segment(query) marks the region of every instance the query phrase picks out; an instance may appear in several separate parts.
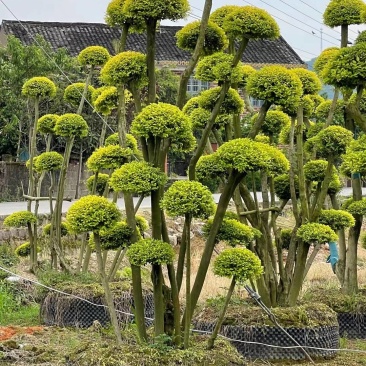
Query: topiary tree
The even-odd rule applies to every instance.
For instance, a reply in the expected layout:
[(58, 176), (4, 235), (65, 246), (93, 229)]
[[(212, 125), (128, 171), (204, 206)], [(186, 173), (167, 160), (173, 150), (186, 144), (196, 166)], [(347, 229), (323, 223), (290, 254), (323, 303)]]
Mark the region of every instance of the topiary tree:
[(102, 197), (108, 184), (109, 178), (110, 178), (108, 174), (100, 173), (99, 172), (98, 176), (94, 175), (91, 176), (87, 179), (86, 184), (88, 190), (91, 195), (95, 185), (95, 192)]
[[(316, 109), (315, 110), (315, 116), (318, 122), (326, 122), (330, 112), (332, 105), (332, 101), (330, 100), (325, 100), (324, 102), (320, 103)], [(343, 126), (344, 122), (344, 109), (345, 105), (343, 101), (341, 100), (337, 100), (335, 109), (333, 115), (332, 124), (339, 125)]]
[[(179, 277), (177, 291), (182, 281), (182, 277), (184, 262), (184, 257), (186, 257), (186, 311), (188, 315), (185, 318), (185, 322), (184, 327), (185, 331), (184, 336), (184, 347), (188, 349), (189, 343), (189, 338), (191, 318), (190, 319), (191, 309), (190, 293), (191, 289), (191, 247), (190, 240), (191, 222), (193, 218), (207, 218), (214, 210), (214, 202), (211, 192), (199, 182), (191, 181), (179, 181), (173, 183), (166, 192), (161, 202), (161, 207), (167, 211), (168, 215), (173, 216), (184, 216), (185, 220), (185, 242), (181, 244), (178, 263), (180, 263), (180, 267), (177, 271)], [(178, 295), (179, 291), (175, 295), (177, 298), (174, 307), (178, 313), (175, 316), (175, 326), (176, 337), (180, 339), (180, 320)], [(172, 270), (174, 274), (174, 267)]]
[(172, 246), (169, 244), (160, 240), (152, 239), (143, 239), (131, 245), (127, 251), (127, 256), (131, 264), (139, 267), (148, 264), (152, 264), (152, 273), (155, 274), (153, 279), (154, 301), (155, 321), (154, 325), (155, 331), (155, 337), (164, 333), (164, 316), (165, 306), (163, 296), (163, 286), (162, 265), (172, 265), (174, 256), (174, 252)]
[(39, 118), (37, 125), (37, 132), (45, 136), (46, 144), (46, 152), (49, 152), (51, 147), (52, 137), (54, 133), (54, 128), (56, 123), (59, 116), (55, 114), (47, 114)]
[(112, 295), (108, 282), (103, 262), (101, 250), (101, 237), (100, 232), (115, 225), (120, 218), (121, 214), (116, 205), (110, 202), (105, 197), (91, 196), (83, 197), (73, 204), (69, 209), (66, 215), (67, 226), (71, 232), (80, 233), (93, 232), (98, 265), (99, 274), (100, 274), (111, 321), (118, 344), (122, 344), (122, 340), (117, 318)]
[(34, 273), (38, 267), (37, 258), (37, 243), (34, 239), (33, 225), (34, 225), (38, 222), (37, 216), (32, 213), (28, 211), (20, 211), (12, 214), (6, 217), (4, 221), (4, 227), (27, 227), (28, 230), (29, 242), (30, 268), (30, 271)]
[(255, 254), (249, 250), (244, 248), (231, 248), (233, 249), (228, 249), (219, 254), (214, 263), (214, 271), (215, 275), (225, 277), (231, 278), (231, 282), (225, 301), (223, 308), (220, 313), (214, 329), (208, 341), (208, 349), (212, 349), (213, 347), (219, 331), (222, 325), (226, 311), (235, 288), (236, 283), (238, 282), (242, 283), (248, 280), (253, 280), (259, 277), (263, 272), (260, 259)]
[(92, 99), (92, 94), (94, 90), (93, 86), (90, 85), (86, 86), (86, 83), (82, 83), (80, 82), (78, 83), (73, 83), (66, 87), (63, 97), (65, 101), (74, 107), (78, 107), (80, 104), (81, 100), (83, 96), (84, 89), (86, 88), (87, 92), (85, 97), (88, 101)]

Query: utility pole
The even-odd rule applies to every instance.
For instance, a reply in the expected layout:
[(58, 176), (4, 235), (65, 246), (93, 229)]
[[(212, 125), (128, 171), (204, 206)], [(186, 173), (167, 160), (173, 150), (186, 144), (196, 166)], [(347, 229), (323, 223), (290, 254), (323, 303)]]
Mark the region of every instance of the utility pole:
[(323, 28), (320, 28), (320, 52), (324, 51), (323, 50)]

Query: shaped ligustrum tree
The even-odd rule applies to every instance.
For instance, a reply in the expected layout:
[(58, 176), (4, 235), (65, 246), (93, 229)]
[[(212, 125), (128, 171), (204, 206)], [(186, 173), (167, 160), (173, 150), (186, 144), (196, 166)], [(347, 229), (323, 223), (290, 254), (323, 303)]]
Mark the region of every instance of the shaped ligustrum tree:
[(99, 272), (105, 294), (105, 299), (108, 307), (110, 318), (116, 337), (118, 344), (122, 344), (122, 340), (113, 300), (103, 262), (100, 232), (111, 227), (117, 223), (121, 216), (120, 212), (115, 204), (110, 202), (105, 197), (91, 196), (85, 196), (71, 206), (68, 211), (66, 217), (68, 228), (75, 233), (81, 233), (92, 232), (94, 236), (94, 240)]
[(214, 211), (214, 203), (212, 195), (208, 188), (202, 185), (201, 183), (193, 181), (183, 181), (173, 183), (171, 187), (167, 190), (161, 203), (161, 205), (167, 212), (171, 216), (184, 216), (185, 220), (185, 229), (187, 234), (185, 236), (185, 243), (182, 243), (180, 249), (180, 256), (184, 256), (186, 253), (186, 309), (187, 315), (185, 319), (184, 330), (185, 330), (184, 339), (184, 347), (188, 349), (189, 342), (191, 303), (190, 299), (191, 285), (191, 259), (190, 238), (191, 222), (193, 218), (206, 218)]

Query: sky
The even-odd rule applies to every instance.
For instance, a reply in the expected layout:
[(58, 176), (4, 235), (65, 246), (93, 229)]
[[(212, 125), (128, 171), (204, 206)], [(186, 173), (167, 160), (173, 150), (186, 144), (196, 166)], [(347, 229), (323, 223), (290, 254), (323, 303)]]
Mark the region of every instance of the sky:
[[(340, 45), (340, 32), (339, 28), (331, 29), (323, 24), (322, 14), (330, 0), (217, 0), (213, 0), (213, 10), (226, 4), (243, 6), (252, 5), (266, 10), (272, 15), (279, 25), (282, 35), (304, 61), (309, 60), (317, 56), (322, 49)], [(0, 18), (10, 20), (16, 18), (20, 20), (66, 22), (104, 22), (105, 11), (110, 0), (8, 0), (0, 0)], [(161, 24), (172, 24), (183, 25), (195, 20), (200, 17), (204, 4), (204, 0), (190, 0), (191, 9), (188, 17), (175, 23), (165, 21)], [(352, 26), (348, 36), (351, 42), (356, 38), (359, 30), (365, 30), (366, 26)]]

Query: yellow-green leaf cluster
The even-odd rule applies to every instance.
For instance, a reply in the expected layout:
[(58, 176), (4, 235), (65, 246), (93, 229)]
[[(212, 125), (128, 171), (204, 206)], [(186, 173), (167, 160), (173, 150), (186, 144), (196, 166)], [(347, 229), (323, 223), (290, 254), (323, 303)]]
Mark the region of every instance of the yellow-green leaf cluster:
[[(332, 100), (325, 100), (324, 102), (320, 103), (316, 109), (315, 110), (315, 116), (318, 122), (325, 122), (327, 119), (332, 104)], [(345, 124), (344, 123), (344, 105), (345, 105), (343, 100), (338, 100), (336, 104), (336, 110), (335, 108), (332, 124), (341, 125)]]
[(39, 172), (49, 172), (53, 171), (60, 170), (63, 164), (64, 159), (62, 155), (60, 153), (56, 152), (45, 152), (41, 154), (40, 154), (34, 162), (35, 169)]
[[(204, 46), (203, 44), (202, 54), (207, 55), (224, 50), (228, 45), (228, 41), (226, 36), (224, 32), (218, 25), (214, 23), (209, 21), (205, 31)], [(176, 34), (177, 42), (177, 46), (182, 49), (191, 52), (193, 52), (196, 46), (200, 30), (201, 21), (195, 21), (186, 25), (180, 30)]]
[(354, 226), (355, 222), (354, 218), (349, 212), (342, 210), (328, 209), (330, 210), (322, 210), (319, 217), (319, 223), (326, 225), (332, 228), (332, 230), (336, 231), (342, 229)]
[(121, 214), (116, 204), (111, 202), (107, 198), (92, 195), (88, 195), (81, 198), (70, 207), (66, 215), (67, 225), (70, 231), (75, 233), (90, 232), (100, 232), (100, 230), (113, 226), (121, 217)]
[(160, 169), (154, 167), (143, 161), (139, 161), (137, 162), (131, 162), (124, 165), (120, 168), (113, 172), (109, 183), (113, 190), (117, 192), (121, 191), (140, 194), (146, 194), (158, 189), (165, 184), (167, 177)]
[(183, 216), (188, 215), (193, 218), (207, 218), (213, 213), (215, 206), (212, 195), (208, 188), (196, 181), (178, 181), (173, 183), (165, 193), (160, 206), (171, 216)]
[(307, 223), (300, 226), (296, 233), (297, 237), (301, 238), (304, 242), (312, 244), (316, 243), (323, 244), (328, 243), (332, 241), (336, 241), (338, 238), (337, 234), (328, 226), (323, 224), (317, 223)]
[(37, 131), (42, 134), (53, 134), (54, 132), (54, 128), (59, 117), (58, 115), (54, 114), (47, 114), (39, 118), (37, 125)]
[[(79, 105), (83, 95), (85, 87), (85, 83), (80, 82), (78, 83), (74, 83), (70, 85), (65, 89), (63, 97), (65, 101), (72, 105), (73, 106), (77, 106)], [(88, 85), (87, 92), (85, 96), (86, 100), (91, 100), (92, 94), (94, 90), (94, 88), (90, 85)]]
[(323, 71), (329, 62), (331, 62), (336, 55), (338, 54), (340, 49), (337, 47), (331, 47), (322, 51), (321, 53), (316, 59), (314, 63), (314, 69), (320, 78), (321, 76)]
[(56, 122), (54, 130), (55, 134), (67, 138), (82, 137), (86, 137), (88, 134), (89, 128), (86, 122), (83, 117), (77, 114), (72, 113), (68, 113), (60, 116)]
[(324, 23), (330, 27), (337, 27), (343, 25), (361, 24), (363, 21), (361, 15), (364, 10), (365, 12), (366, 4), (361, 0), (331, 0), (328, 5), (323, 15)]
[[(68, 228), (65, 222), (61, 222), (61, 236), (65, 236), (68, 235)], [(43, 234), (47, 236), (49, 236), (51, 232), (51, 223), (47, 224), (43, 227)]]
[[(289, 116), (285, 113), (279, 110), (269, 110), (266, 115), (264, 122), (261, 128), (262, 133), (267, 136), (273, 136), (278, 135), (283, 127), (291, 124), (291, 120)], [(251, 119), (251, 124), (255, 123), (258, 117), (258, 113), (255, 113)]]
[(218, 276), (231, 278), (234, 277), (236, 281), (243, 282), (250, 279), (252, 280), (260, 276), (263, 272), (260, 259), (251, 251), (245, 248), (231, 248), (223, 251), (219, 255), (214, 262), (214, 274)]
[[(291, 199), (290, 181), (290, 177), (289, 174), (283, 174), (276, 176), (274, 179), (274, 189), (277, 197), (278, 197), (283, 200), (287, 200)], [(295, 193), (296, 197), (299, 197), (299, 181), (297, 176), (295, 176), (294, 181)]]
[(31, 247), (30, 242), (26, 242), (16, 247), (14, 252), (15, 252), (16, 255), (20, 257), (27, 257), (29, 256), (31, 251)]
[[(127, 133), (126, 136), (126, 147), (130, 149), (131, 149), (134, 154), (138, 154), (139, 153), (138, 146), (136, 138), (132, 135)], [(107, 137), (107, 138), (105, 141), (105, 146), (114, 145), (119, 145), (119, 138), (118, 133), (115, 133), (111, 135)]]
[(83, 66), (88, 66), (93, 68), (96, 67), (100, 67), (104, 65), (109, 60), (110, 56), (109, 52), (108, 51), (105, 47), (99, 46), (89, 46), (81, 51), (78, 56), (77, 58), (79, 63)]
[(210, 16), (210, 20), (215, 23), (220, 27), (223, 28), (224, 21), (228, 14), (236, 10), (240, 10), (240, 6), (234, 5), (225, 5), (221, 7), (212, 12)]
[(325, 179), (328, 162), (325, 160), (318, 159), (320, 160), (312, 160), (306, 163), (303, 168), (304, 170), (305, 179), (308, 181), (321, 182)]
[[(101, 196), (102, 196), (105, 190), (107, 184), (109, 180), (109, 175), (107, 174), (102, 173), (98, 173), (96, 185), (96, 191), (95, 193)], [(91, 175), (86, 181), (86, 186), (90, 194), (91, 192), (92, 194), (95, 179), (95, 175)]]
[(25, 82), (22, 88), (22, 94), (27, 97), (34, 98), (53, 98), (56, 94), (56, 86), (53, 81), (46, 77), (33, 77)]
[(27, 224), (32, 224), (37, 222), (37, 217), (32, 213), (28, 211), (19, 211), (13, 213), (5, 218), (4, 222), (4, 226), (9, 227), (17, 227), (15, 228), (21, 227), (25, 227), (29, 225)]
[(300, 78), (302, 84), (303, 92), (304, 95), (309, 94), (316, 94), (322, 89), (322, 85), (320, 80), (316, 74), (315, 72), (308, 70), (304, 68), (295, 68), (291, 70)]
[(362, 198), (362, 199), (357, 201), (353, 201), (348, 205), (347, 210), (349, 212), (353, 215), (366, 215), (366, 198)]

